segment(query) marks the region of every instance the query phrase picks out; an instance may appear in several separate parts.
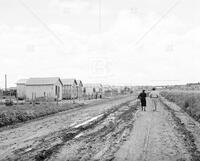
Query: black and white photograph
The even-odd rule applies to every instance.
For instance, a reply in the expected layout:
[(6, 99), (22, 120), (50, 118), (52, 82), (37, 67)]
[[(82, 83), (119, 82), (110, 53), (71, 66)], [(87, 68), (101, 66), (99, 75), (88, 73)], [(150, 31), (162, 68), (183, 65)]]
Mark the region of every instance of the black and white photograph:
[(64, 0), (0, 0), (0, 161), (200, 161), (200, 0), (195, 0)]

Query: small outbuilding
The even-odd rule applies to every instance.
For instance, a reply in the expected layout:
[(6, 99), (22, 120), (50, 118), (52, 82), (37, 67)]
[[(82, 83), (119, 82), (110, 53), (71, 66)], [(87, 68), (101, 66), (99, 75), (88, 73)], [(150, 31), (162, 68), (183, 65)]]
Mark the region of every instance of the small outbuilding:
[(30, 100), (33, 99), (40, 98), (44, 98), (58, 100), (62, 100), (62, 96), (63, 84), (60, 78), (58, 77), (48, 77), (44, 78), (31, 78), (26, 81), (26, 98)]

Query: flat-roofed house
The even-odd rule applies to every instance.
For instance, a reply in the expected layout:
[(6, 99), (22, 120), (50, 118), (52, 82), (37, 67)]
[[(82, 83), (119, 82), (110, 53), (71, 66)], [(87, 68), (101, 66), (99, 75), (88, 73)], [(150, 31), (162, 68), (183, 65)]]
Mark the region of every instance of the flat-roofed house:
[(81, 80), (77, 80), (77, 96), (78, 98), (82, 98), (83, 96), (83, 84)]
[(27, 79), (21, 79), (16, 82), (17, 88), (17, 95), (18, 99), (26, 99), (26, 85)]
[(63, 99), (73, 99), (77, 98), (77, 83), (76, 79), (62, 79), (63, 85)]
[(26, 98), (30, 100), (36, 98), (45, 98), (57, 100), (62, 100), (62, 96), (63, 84), (60, 78), (58, 77), (47, 77), (43, 78), (31, 78), (27, 80), (26, 85)]

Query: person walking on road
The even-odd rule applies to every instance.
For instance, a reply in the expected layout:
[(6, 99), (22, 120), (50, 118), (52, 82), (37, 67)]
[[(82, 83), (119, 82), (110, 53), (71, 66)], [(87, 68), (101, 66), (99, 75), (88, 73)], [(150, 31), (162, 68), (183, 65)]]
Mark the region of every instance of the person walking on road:
[(145, 92), (145, 90), (143, 90), (142, 93), (139, 94), (138, 99), (140, 99), (141, 103), (141, 105), (142, 111), (146, 111), (146, 96), (147, 96)]
[(158, 103), (159, 93), (155, 90), (157, 89), (153, 88), (149, 95), (149, 96), (151, 99), (154, 105), (154, 111), (157, 111), (157, 101)]

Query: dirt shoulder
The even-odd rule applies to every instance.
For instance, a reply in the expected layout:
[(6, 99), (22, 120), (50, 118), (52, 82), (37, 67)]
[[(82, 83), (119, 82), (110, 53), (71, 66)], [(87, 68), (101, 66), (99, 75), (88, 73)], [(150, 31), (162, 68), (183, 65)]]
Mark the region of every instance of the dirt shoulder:
[(162, 97), (162, 102), (171, 113), (177, 125), (177, 130), (182, 134), (182, 138), (184, 138), (185, 144), (187, 147), (192, 157), (192, 160), (196, 161), (200, 161), (200, 123), (196, 121), (185, 112), (178, 106), (174, 103), (170, 102), (163, 98)]

